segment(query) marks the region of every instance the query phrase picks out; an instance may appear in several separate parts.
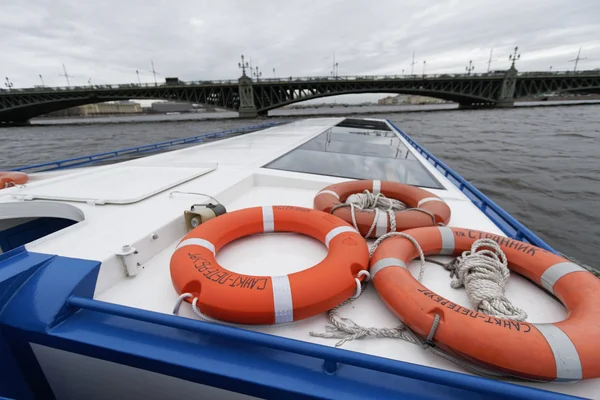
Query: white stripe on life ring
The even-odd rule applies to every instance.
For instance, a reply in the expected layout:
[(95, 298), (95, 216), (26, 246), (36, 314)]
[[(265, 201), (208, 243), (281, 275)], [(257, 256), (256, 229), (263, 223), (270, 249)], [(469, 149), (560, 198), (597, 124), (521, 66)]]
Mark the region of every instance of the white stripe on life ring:
[(381, 181), (379, 180), (373, 180), (373, 186), (372, 191), (375, 196), (381, 192)]
[(433, 201), (437, 201), (445, 203), (443, 202), (445, 201), (437, 197), (428, 197), (420, 200), (417, 205), (417, 208), (421, 207), (422, 204)]
[(185, 246), (194, 245), (203, 247), (209, 250), (215, 255), (215, 246), (207, 240), (198, 238), (191, 238), (183, 241), (178, 244), (175, 250)]
[(560, 328), (549, 322), (544, 324), (533, 324), (545, 338), (554, 354), (556, 366), (556, 378), (553, 382), (563, 382), (580, 381), (582, 378), (582, 367), (579, 355), (575, 346), (567, 334), (563, 332)]
[(377, 219), (375, 233), (376, 237), (379, 237), (387, 233), (388, 227), (388, 217), (386, 212), (379, 210), (377, 210), (376, 215), (377, 215)]
[(442, 243), (442, 248), (439, 254), (442, 255), (452, 255), (455, 249), (455, 243), (454, 234), (450, 227), (440, 226), (439, 225), (438, 229), (441, 235)]
[(378, 272), (387, 267), (399, 267), (407, 269), (406, 264), (401, 260), (397, 258), (393, 258), (385, 258), (380, 260), (373, 265), (370, 269), (371, 279), (375, 276)]
[(271, 206), (263, 206), (262, 208), (263, 222), (263, 231), (266, 232), (273, 232), (274, 230), (274, 220), (273, 207)]
[(570, 262), (561, 262), (551, 266), (542, 274), (541, 279), (542, 286), (548, 291), (554, 295), (554, 286), (559, 279), (568, 274), (575, 272), (587, 272), (585, 269), (574, 263)]
[(347, 226), (341, 226), (333, 229), (326, 235), (325, 242), (325, 243), (328, 249), (329, 248), (329, 244), (333, 238), (334, 238), (338, 235), (345, 232), (352, 232), (357, 233), (357, 232), (353, 227)]
[(289, 323), (293, 321), (293, 303), (290, 283), (288, 275), (283, 275), (281, 276), (271, 276), (271, 279), (273, 291), (274, 307), (275, 324)]
[(329, 190), (325, 190), (318, 192), (316, 196), (323, 194), (328, 194), (332, 195), (338, 199), (338, 200), (340, 199), (338, 194), (336, 192)]

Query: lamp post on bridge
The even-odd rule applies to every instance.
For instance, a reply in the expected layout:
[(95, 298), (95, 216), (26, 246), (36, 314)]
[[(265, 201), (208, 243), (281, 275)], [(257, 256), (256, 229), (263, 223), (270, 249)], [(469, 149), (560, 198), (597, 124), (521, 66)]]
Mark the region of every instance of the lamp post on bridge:
[(39, 74), (40, 82), (41, 80), (42, 87), (45, 87), (45, 84), (43, 78), (41, 74)]
[(136, 70), (136, 73), (138, 81), (138, 85), (141, 86), (141, 82), (139, 74), (139, 70)]
[(275, 68), (273, 68), (273, 78), (276, 79), (276, 75)]
[(243, 77), (244, 76), (246, 75), (245, 70), (246, 72), (246, 68), (249, 68), (249, 66), (248, 62), (244, 62), (244, 57), (245, 56), (241, 55), (241, 63), (238, 63), (238, 67), (242, 69), (243, 73)]
[(465, 67), (465, 68), (467, 72), (467, 74), (469, 77), (474, 68), (474, 65), (472, 65), (472, 60), (470, 60), (469, 63), (469, 65)]
[(520, 54), (518, 54), (518, 47), (517, 45), (514, 49), (514, 53), (513, 55), (509, 55), (509, 60), (512, 61), (511, 68), (515, 69), (515, 61), (520, 59)]
[(5, 86), (8, 87), (8, 90), (11, 90), (13, 86), (14, 88), (14, 83), (11, 82), (8, 77), (5, 77), (6, 83), (5, 81)]
[(260, 77), (262, 76), (262, 72), (259, 72), (259, 68), (257, 65), (255, 69), (254, 75), (256, 78), (257, 82), (260, 82)]
[(424, 79), (425, 77), (425, 72), (426, 60), (424, 60), (423, 63), (423, 68), (422, 75)]

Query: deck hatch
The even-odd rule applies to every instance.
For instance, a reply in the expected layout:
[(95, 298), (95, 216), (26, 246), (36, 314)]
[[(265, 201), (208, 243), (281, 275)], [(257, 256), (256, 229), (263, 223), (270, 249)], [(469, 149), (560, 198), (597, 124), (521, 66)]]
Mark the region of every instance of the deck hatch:
[(383, 130), (376, 126), (361, 127), (343, 122), (329, 129), (293, 150), (266, 165), (265, 168), (339, 177), (344, 178), (394, 181), (428, 188), (445, 189), (439, 182), (414, 156), (395, 133), (389, 129)]
[(128, 204), (140, 201), (158, 193), (215, 170), (215, 166), (198, 167), (131, 165), (116, 165), (101, 167), (92, 170), (44, 181), (38, 184), (24, 187), (12, 196), (18, 199), (25, 200), (39, 199), (84, 202), (98, 204)]

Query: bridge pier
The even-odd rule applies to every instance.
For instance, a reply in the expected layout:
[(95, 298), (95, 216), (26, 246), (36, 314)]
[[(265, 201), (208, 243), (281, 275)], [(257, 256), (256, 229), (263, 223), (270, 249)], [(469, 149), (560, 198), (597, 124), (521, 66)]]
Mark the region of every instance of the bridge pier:
[(255, 118), (259, 115), (254, 102), (254, 95), (253, 91), (252, 80), (246, 75), (244, 70), (242, 77), (239, 78), (238, 83), (239, 90), (240, 106), (238, 110), (240, 118)]
[(502, 82), (495, 106), (497, 108), (510, 108), (514, 107), (514, 98), (516, 86), (516, 81), (518, 72), (514, 66), (514, 61), (511, 67), (506, 73)]
[(240, 107), (238, 111), (239, 115), (239, 118), (257, 118), (259, 114), (256, 108), (244, 108)]
[(494, 107), (497, 108), (513, 108), (515, 103), (514, 100), (505, 99), (497, 102)]

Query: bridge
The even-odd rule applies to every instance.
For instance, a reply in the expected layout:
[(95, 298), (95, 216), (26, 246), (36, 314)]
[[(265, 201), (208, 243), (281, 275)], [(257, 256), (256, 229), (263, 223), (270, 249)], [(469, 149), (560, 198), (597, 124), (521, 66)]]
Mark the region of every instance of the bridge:
[(562, 71), (544, 72), (519, 72), (512, 67), (503, 73), (382, 76), (350, 76), (290, 78), (276, 78), (253, 80), (244, 73), (238, 80), (184, 82), (171, 79), (159, 84), (130, 84), (63, 87), (41, 87), (21, 89), (0, 90), (0, 126), (28, 124), (29, 119), (55, 111), (87, 104), (130, 99), (159, 99), (202, 104), (238, 112), (240, 116), (250, 118), (266, 115), (270, 110), (301, 101), (344, 94), (381, 93), (420, 95), (456, 102), (463, 108), (512, 107), (519, 98), (538, 96), (550, 93), (576, 92), (585, 93), (600, 93), (600, 71), (566, 72)]

